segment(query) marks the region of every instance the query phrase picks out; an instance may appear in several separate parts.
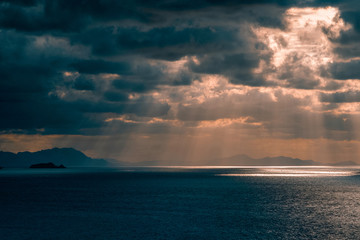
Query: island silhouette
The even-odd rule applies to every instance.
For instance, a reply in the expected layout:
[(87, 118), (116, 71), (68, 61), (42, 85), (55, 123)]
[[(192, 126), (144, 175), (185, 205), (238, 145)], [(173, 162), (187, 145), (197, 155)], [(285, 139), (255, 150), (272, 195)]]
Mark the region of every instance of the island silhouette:
[(58, 166), (51, 162), (47, 163), (44, 163), (34, 164), (29, 167), (30, 168), (58, 168), (62, 169), (67, 168), (62, 164), (61, 164)]
[(87, 156), (82, 152), (72, 148), (54, 148), (52, 149), (43, 150), (35, 152), (18, 152), (20, 153), (4, 152), (0, 151), (0, 165), (4, 168), (27, 168), (35, 164), (46, 164), (51, 163), (55, 165), (62, 165), (68, 167), (104, 167), (109, 166), (109, 162), (104, 159), (100, 159), (92, 158)]

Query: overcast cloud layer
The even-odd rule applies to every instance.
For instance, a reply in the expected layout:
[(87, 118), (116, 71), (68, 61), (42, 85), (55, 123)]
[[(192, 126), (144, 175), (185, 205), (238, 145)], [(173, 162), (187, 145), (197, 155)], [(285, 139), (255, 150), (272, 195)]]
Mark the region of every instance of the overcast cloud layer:
[[(356, 1), (288, 1), (284, 0), (234, 1), (135, 1), (95, 0), (81, 1), (59, 0), (50, 1), (24, 0), (0, 1), (0, 150), (23, 151), (59, 146), (74, 146), (93, 156), (103, 156), (137, 161), (156, 158), (162, 161), (187, 162), (183, 159), (197, 159), (243, 153), (257, 157), (278, 154), (324, 161), (357, 160), (357, 152), (348, 153), (359, 147), (360, 135), (360, 4)], [(317, 140), (320, 146), (309, 148)], [(32, 138), (32, 144), (25, 143)]]

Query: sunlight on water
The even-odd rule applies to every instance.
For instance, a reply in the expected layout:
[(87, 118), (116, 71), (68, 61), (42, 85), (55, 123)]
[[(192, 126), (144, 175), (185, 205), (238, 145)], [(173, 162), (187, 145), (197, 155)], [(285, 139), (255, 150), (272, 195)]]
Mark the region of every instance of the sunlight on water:
[(238, 176), (242, 176), (265, 177), (319, 177), (340, 176), (349, 176), (358, 175), (358, 171), (350, 171), (343, 169), (333, 169), (335, 170), (329, 169), (320, 170), (318, 169), (288, 169), (276, 168), (273, 168), (269, 169), (261, 169), (261, 171), (257, 173), (230, 173), (216, 174), (216, 176), (230, 176), (234, 177)]
[(110, 239), (128, 240), (159, 239), (215, 239), (219, 240), (286, 239), (358, 239), (360, 226), (360, 180), (359, 167), (244, 167), (215, 167), (161, 168), (129, 168), (107, 169), (98, 168), (88, 169), (43, 169), (1, 169), (0, 174), (0, 240), (48, 239), (64, 239), (68, 240), (89, 239), (99, 240)]

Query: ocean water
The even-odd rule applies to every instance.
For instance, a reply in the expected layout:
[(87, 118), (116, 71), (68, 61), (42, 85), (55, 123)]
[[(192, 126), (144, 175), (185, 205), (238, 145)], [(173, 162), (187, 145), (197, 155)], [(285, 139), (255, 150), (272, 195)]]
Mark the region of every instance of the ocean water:
[(0, 170), (0, 240), (35, 239), (162, 239), (305, 239), (360, 239), (360, 169), (348, 168), (285, 168), (234, 168), (230, 167), (216, 168), (171, 168), (79, 169), (47, 169)]

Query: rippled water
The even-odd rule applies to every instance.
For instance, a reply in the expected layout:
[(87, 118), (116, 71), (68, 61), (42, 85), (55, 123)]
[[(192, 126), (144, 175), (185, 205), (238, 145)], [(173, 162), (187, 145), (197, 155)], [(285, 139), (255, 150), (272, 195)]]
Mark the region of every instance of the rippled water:
[(29, 170), (0, 170), (0, 239), (155, 239), (360, 239), (360, 169), (342, 168), (263, 168), (259, 167), (253, 168), (209, 168), (136, 168), (105, 170), (99, 169)]

